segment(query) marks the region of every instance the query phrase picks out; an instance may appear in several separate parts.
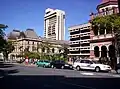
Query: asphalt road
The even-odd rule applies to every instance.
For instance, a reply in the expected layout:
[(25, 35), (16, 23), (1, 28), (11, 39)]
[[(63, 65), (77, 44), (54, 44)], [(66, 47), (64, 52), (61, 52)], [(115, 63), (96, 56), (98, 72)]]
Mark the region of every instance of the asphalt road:
[(120, 87), (119, 83), (120, 81), (120, 73), (119, 75), (115, 74), (107, 73), (99, 73), (87, 71), (83, 71), (69, 70), (57, 69), (45, 68), (29, 67), (21, 66), (15, 65), (17, 66), (5, 68), (1, 68), (5, 71), (6, 75), (5, 76), (0, 78), (0, 89), (119, 89)]

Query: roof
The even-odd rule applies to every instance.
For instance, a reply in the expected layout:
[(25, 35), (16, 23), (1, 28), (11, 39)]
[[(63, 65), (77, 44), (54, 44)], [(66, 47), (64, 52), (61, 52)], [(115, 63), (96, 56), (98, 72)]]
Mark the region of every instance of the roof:
[(26, 37), (27, 38), (31, 38), (38, 39), (39, 38), (36, 33), (33, 29), (27, 29), (24, 33)]
[(58, 44), (68, 44), (69, 46), (69, 41), (63, 40), (55, 40), (48, 38), (44, 38), (40, 36), (38, 37), (44, 42), (48, 42)]
[(115, 1), (119, 1), (117, 0), (102, 0), (101, 4), (102, 3), (104, 3), (112, 1), (114, 2)]
[(19, 30), (14, 30), (7, 35), (8, 39), (13, 39), (22, 38), (20, 37), (25, 38), (39, 39), (39, 38), (36, 33), (33, 29), (28, 29), (24, 32)]
[(78, 24), (68, 27), (71, 28), (79, 26), (82, 26), (87, 24), (88, 26), (90, 24), (89, 21), (88, 22), (80, 24)]

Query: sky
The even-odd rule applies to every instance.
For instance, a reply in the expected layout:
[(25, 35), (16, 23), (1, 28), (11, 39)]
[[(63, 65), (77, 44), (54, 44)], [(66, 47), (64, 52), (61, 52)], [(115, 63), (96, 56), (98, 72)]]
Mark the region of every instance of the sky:
[(68, 27), (79, 24), (86, 23), (90, 19), (89, 14), (92, 12), (96, 12), (96, 7), (100, 2), (102, 0), (0, 0), (0, 24), (4, 24), (8, 25), (9, 29), (8, 27), (5, 32), (7, 34), (13, 30), (14, 29), (15, 29), (19, 30), (24, 31), (28, 28), (31, 28), (35, 30), (35, 31), (38, 35), (43, 37), (44, 35), (44, 19), (45, 9), (49, 8), (58, 9), (65, 11), (66, 15), (66, 19), (65, 30), (66, 34), (65, 36), (65, 40), (69, 40), (69, 34)]

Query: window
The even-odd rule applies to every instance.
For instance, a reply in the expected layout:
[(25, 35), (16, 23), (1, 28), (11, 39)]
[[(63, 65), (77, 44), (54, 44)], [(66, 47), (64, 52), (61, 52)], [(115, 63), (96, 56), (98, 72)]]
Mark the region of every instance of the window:
[(34, 45), (34, 41), (32, 44)]
[(29, 40), (28, 43), (29, 45)]
[(39, 60), (39, 62), (43, 62), (43, 60)]
[(45, 48), (42, 48), (42, 52), (45, 52)]
[(46, 60), (44, 62), (48, 63), (50, 62)]
[(106, 8), (106, 15), (110, 14), (108, 12), (108, 8)]
[(86, 63), (90, 64), (92, 62), (88, 60), (81, 60), (80, 64), (81, 63)]

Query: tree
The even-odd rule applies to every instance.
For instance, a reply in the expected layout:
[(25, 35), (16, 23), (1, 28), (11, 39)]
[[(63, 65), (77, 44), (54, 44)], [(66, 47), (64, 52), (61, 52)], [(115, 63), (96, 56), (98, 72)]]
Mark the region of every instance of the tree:
[(7, 61), (8, 59), (8, 54), (10, 54), (15, 48), (12, 43), (11, 41), (6, 41), (5, 45), (4, 46), (2, 51), (4, 56)]
[[(60, 51), (59, 51), (62, 58), (63, 56), (64, 60), (67, 59), (67, 54), (68, 56), (69, 50), (68, 49), (69, 45), (64, 43), (65, 44), (61, 44), (61, 46), (59, 48)], [(64, 52), (61, 52), (62, 51)]]
[(24, 52), (24, 57), (32, 58), (36, 58), (39, 59), (40, 57), (39, 53), (35, 52), (26, 52), (25, 54)]
[[(40, 50), (41, 48), (41, 57), (42, 59), (45, 58), (45, 57), (42, 56), (46, 56), (46, 58), (51, 59), (50, 58), (52, 57), (50, 57), (51, 53), (50, 49), (56, 47), (54, 46), (53, 45), (53, 44), (47, 41), (43, 42), (42, 41), (39, 45)], [(45, 53), (45, 50), (47, 50), (47, 53)], [(55, 50), (52, 50), (52, 54), (53, 52)]]
[(9, 26), (3, 25), (5, 24), (0, 24), (0, 52), (1, 52), (5, 43), (4, 35), (5, 36), (4, 30)]

